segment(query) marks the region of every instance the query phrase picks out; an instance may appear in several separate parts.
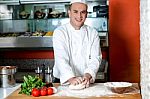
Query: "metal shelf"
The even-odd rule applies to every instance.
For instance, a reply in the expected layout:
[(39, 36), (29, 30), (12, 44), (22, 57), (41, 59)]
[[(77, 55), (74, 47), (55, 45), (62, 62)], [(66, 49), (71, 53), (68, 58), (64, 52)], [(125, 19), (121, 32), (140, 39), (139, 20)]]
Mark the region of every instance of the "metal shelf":
[(49, 47), (53, 47), (52, 44), (52, 37), (50, 36), (48, 37), (0, 37), (0, 42), (1, 40), (0, 44), (0, 48), (36, 48)]

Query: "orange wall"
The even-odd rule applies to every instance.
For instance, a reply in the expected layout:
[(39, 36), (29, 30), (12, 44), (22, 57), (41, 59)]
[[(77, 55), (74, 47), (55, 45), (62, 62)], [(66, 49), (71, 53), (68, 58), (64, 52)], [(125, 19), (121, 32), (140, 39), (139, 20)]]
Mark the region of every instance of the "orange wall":
[(139, 82), (140, 80), (140, 32), (139, 28), (140, 12), (139, 0), (109, 0), (109, 61), (110, 65), (109, 69), (110, 77), (110, 81), (122, 81)]

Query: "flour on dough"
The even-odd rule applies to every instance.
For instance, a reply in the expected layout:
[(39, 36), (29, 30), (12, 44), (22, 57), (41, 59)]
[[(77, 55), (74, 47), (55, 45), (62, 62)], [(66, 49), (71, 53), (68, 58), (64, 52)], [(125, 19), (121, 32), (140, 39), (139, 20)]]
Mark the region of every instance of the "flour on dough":
[(69, 85), (70, 90), (71, 89), (75, 89), (77, 90), (84, 89), (86, 87), (85, 84), (81, 84), (83, 83), (76, 85)]

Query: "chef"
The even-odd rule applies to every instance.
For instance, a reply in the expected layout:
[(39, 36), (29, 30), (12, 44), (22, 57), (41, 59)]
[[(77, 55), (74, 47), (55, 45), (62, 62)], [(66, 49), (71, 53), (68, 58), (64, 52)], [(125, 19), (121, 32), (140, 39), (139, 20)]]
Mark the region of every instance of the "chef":
[(55, 62), (53, 70), (53, 76), (59, 79), (61, 84), (66, 84), (77, 85), (82, 83), (83, 84), (87, 87), (89, 87), (90, 83), (94, 83), (102, 58), (102, 56), (100, 46), (100, 41), (98, 33), (95, 29), (89, 26), (84, 24), (85, 21), (87, 17), (87, 8), (88, 10), (87, 2), (84, 0), (72, 0), (70, 4), (71, 4), (69, 8), (68, 13), (70, 19), (69, 23), (60, 26), (54, 30), (53, 38), (53, 42), (54, 54)]

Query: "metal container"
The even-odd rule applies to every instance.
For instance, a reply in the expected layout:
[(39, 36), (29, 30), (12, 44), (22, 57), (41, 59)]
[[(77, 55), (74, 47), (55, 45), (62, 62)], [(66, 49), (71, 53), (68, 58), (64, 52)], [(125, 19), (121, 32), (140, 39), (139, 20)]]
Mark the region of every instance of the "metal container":
[(35, 72), (39, 78), (40, 78), (44, 81), (42, 82), (48, 83), (52, 83), (53, 81), (53, 77), (52, 72), (53, 72), (51, 68), (48, 66), (49, 67), (42, 66), (41, 67), (37, 67), (37, 70), (36, 68)]
[(0, 87), (11, 87), (15, 86), (16, 83), (15, 78), (15, 74), (17, 71), (17, 67), (15, 66), (0, 66)]

